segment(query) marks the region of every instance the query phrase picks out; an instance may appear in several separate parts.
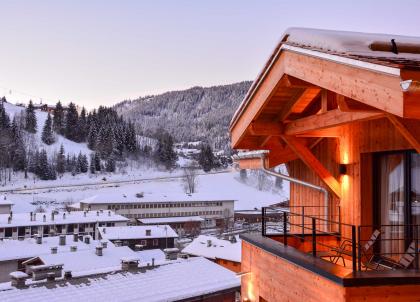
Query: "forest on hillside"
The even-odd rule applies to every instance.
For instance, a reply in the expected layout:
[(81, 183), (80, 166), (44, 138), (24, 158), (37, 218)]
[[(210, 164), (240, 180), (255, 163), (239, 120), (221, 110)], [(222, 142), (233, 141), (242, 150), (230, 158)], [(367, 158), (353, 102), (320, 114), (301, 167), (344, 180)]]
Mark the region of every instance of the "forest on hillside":
[(209, 143), (213, 149), (220, 150), (230, 151), (228, 130), (230, 121), (234, 112), (244, 97), (251, 84), (250, 80), (234, 84), (218, 86), (205, 88), (201, 87), (195, 87), (181, 91), (173, 91), (154, 96), (142, 97), (137, 99), (124, 101), (114, 106), (117, 112), (122, 115), (125, 119), (133, 122), (139, 134), (146, 136), (153, 136), (157, 129), (162, 128), (169, 132), (177, 142), (181, 142), (204, 141)]

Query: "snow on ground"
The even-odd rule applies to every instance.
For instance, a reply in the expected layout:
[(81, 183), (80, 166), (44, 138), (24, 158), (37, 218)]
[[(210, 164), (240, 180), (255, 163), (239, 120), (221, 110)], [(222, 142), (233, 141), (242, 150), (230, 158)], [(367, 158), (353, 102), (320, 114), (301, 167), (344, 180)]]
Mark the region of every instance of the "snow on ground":
[[(158, 179), (139, 181), (134, 183), (108, 184), (100, 184), (92, 186), (62, 187), (23, 191), (7, 192), (4, 193), (8, 200), (14, 203), (13, 212), (27, 212), (35, 210), (38, 206), (42, 205), (44, 209), (51, 209), (57, 207), (63, 206), (63, 203), (75, 203), (81, 200), (98, 194), (115, 193), (116, 190), (121, 192), (121, 194), (129, 192), (160, 193), (179, 194), (184, 192), (184, 187), (181, 179), (173, 178), (169, 179)], [(240, 181), (238, 172), (229, 172), (225, 173), (198, 175), (198, 193), (214, 198), (225, 199), (223, 198), (235, 199), (235, 210), (247, 210), (269, 205), (283, 201), (289, 198), (289, 193), (288, 186), (284, 185), (285, 190), (279, 191), (272, 190), (264, 191), (260, 191), (255, 187)]]
[[(77, 143), (67, 139), (60, 135), (56, 135), (56, 142), (51, 145), (47, 145), (42, 142), (41, 138), (42, 132), (48, 113), (39, 110), (35, 110), (37, 119), (37, 133), (35, 134), (34, 147), (33, 149), (39, 148), (40, 149), (46, 149), (47, 153), (51, 156), (59, 151), (61, 144), (63, 144), (66, 154), (76, 155), (80, 152), (83, 154), (90, 155), (92, 151), (88, 149), (87, 144), (85, 143)], [(4, 106), (12, 121), (14, 116), (22, 112), (23, 115), (25, 108), (9, 103), (4, 103)]]

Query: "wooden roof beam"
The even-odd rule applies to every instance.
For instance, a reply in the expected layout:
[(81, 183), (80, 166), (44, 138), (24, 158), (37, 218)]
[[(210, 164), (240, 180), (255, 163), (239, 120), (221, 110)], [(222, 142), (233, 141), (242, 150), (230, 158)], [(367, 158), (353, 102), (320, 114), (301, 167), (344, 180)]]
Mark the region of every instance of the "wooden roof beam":
[(260, 136), (280, 136), (282, 133), (282, 127), (281, 123), (275, 122), (271, 122), (255, 121), (253, 122), (252, 122), (248, 130), (251, 135)]
[(385, 116), (381, 113), (361, 112), (343, 112), (338, 109), (334, 109), (326, 112), (299, 119), (286, 123), (284, 129), (284, 135), (296, 135), (311, 131), (324, 129), (338, 126), (353, 122), (380, 118)]
[(341, 185), (336, 179), (322, 164), (313, 154), (310, 149), (300, 142), (299, 139), (288, 136), (282, 136), (282, 138), (301, 160), (312, 170), (317, 174), (333, 193), (339, 198), (341, 198)]
[(417, 152), (418, 153), (420, 153), (420, 142), (410, 131), (404, 124), (401, 118), (398, 117), (394, 115), (388, 114), (390, 115), (387, 115), (388, 120), (390, 121), (401, 134), (410, 144)]

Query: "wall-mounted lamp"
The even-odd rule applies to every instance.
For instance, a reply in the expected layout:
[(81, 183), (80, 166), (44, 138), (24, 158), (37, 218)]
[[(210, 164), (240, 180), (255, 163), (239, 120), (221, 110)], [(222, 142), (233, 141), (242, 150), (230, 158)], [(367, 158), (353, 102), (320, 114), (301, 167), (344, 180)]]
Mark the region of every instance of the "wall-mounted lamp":
[(347, 173), (347, 164), (340, 164), (339, 167), (339, 174), (342, 175), (346, 175)]

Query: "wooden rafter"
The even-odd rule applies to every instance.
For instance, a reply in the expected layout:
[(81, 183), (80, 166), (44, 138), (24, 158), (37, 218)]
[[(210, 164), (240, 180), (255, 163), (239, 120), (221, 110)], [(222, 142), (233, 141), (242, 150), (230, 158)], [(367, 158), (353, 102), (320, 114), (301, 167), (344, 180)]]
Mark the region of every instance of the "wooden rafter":
[(282, 128), (280, 123), (274, 122), (265, 122), (256, 121), (252, 122), (249, 128), (249, 131), (251, 135), (262, 136), (280, 136), (282, 133)]
[(291, 113), (299, 113), (303, 112), (306, 108), (319, 94), (321, 90), (320, 88), (315, 86), (307, 87), (304, 91), (298, 98), (290, 100), (287, 104), (284, 105), (281, 111), (278, 116), (278, 120), (281, 121), (285, 120)]
[(301, 160), (311, 169), (317, 174), (328, 187), (337, 197), (341, 198), (341, 186), (339, 182), (335, 178), (323, 165), (313, 154), (308, 147), (301, 143), (298, 139), (288, 136), (282, 136), (282, 138)]
[(295, 135), (304, 133), (310, 131), (319, 130), (338, 126), (353, 122), (380, 118), (384, 115), (380, 113), (362, 112), (343, 112), (338, 109), (333, 110), (303, 118), (287, 123), (284, 128), (284, 135)]
[(410, 131), (404, 124), (401, 118), (397, 117), (397, 116), (389, 114), (390, 115), (387, 115), (388, 120), (390, 121), (401, 134), (410, 144), (419, 154), (420, 152), (420, 142)]

